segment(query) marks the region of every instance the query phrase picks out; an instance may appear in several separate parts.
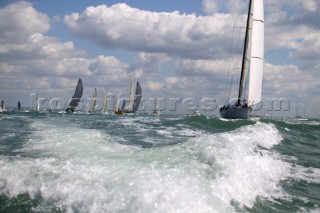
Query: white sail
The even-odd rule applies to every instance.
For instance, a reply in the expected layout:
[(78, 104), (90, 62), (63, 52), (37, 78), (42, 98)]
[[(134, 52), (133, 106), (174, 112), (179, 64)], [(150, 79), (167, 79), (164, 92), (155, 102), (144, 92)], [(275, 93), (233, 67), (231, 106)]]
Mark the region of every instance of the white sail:
[(105, 92), (103, 104), (102, 113), (106, 113), (107, 111), (107, 97), (108, 93), (106, 88), (105, 91)]
[(153, 114), (156, 115), (160, 115), (160, 111), (158, 109), (159, 105), (158, 107), (158, 97), (156, 97), (154, 101), (154, 109)]
[(97, 91), (96, 87), (93, 94), (93, 97), (90, 105), (88, 111), (90, 113), (94, 112), (95, 107), (96, 103)]
[(133, 111), (134, 95), (133, 81), (131, 78), (130, 87), (130, 91), (128, 105), (128, 110), (129, 112)]
[(38, 99), (37, 102), (37, 107), (36, 111), (38, 111), (39, 113), (40, 109), (40, 99)]
[(249, 107), (255, 104), (258, 104), (261, 100), (262, 81), (264, 64), (264, 17), (263, 0), (253, 0), (253, 6), (252, 10), (253, 14), (252, 33), (250, 42), (251, 52), (249, 80), (248, 103)]
[(119, 92), (114, 98), (114, 106), (113, 110), (114, 112), (118, 111), (119, 101)]

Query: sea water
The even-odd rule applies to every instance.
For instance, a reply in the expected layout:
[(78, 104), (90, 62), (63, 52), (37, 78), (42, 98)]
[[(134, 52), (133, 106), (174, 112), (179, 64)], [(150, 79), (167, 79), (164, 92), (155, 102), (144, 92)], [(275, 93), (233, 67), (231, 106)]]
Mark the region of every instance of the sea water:
[(145, 114), (133, 115), (102, 115), (25, 112), (5, 112), (0, 115), (0, 212), (187, 212), (299, 212), (320, 212), (320, 119), (311, 119), (302, 121), (291, 119), (226, 120), (213, 117), (190, 117), (182, 115), (166, 115), (154, 116)]

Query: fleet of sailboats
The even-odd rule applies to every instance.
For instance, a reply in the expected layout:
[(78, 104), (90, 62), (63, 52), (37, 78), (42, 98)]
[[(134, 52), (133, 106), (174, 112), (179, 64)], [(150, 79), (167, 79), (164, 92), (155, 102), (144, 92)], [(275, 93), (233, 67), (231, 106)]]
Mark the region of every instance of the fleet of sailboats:
[[(241, 73), (238, 92), (237, 102), (230, 104), (229, 96), (225, 105), (220, 108), (220, 113), (221, 117), (231, 119), (245, 119), (249, 118), (251, 109), (254, 105), (259, 103), (261, 100), (262, 80), (264, 64), (264, 13), (263, 0), (250, 0), (249, 4), (246, 27), (243, 52), (242, 58)], [(248, 93), (246, 98), (245, 96), (246, 80), (248, 76)]]

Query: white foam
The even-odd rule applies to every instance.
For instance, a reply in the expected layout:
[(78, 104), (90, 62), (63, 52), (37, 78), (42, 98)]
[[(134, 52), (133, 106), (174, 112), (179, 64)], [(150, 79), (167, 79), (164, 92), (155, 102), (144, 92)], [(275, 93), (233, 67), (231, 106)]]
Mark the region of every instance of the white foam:
[[(143, 149), (132, 146), (127, 146), (116, 143), (124, 139), (117, 137), (112, 137), (104, 132), (93, 129), (83, 129), (65, 119), (49, 119), (36, 121), (31, 125), (36, 130), (22, 150), (25, 157), (6, 158), (0, 156), (0, 192), (13, 196), (23, 193), (28, 193), (32, 197), (40, 197), (47, 203), (52, 203), (61, 210), (65, 212), (190, 212), (235, 212), (231, 202), (236, 201), (242, 206), (252, 207), (257, 196), (269, 198), (283, 195), (278, 184), (288, 171), (288, 165), (284, 163), (276, 152), (272, 151), (272, 146), (281, 142), (281, 136), (273, 125), (260, 123), (250, 126), (243, 127), (232, 132), (201, 136), (189, 139), (185, 142), (174, 145)], [(170, 130), (165, 128), (163, 133)]]
[[(221, 198), (226, 203), (236, 202), (241, 206), (253, 207), (255, 201), (258, 196), (269, 199), (283, 195), (279, 182), (289, 174), (289, 164), (283, 162), (279, 154), (269, 149), (273, 146), (279, 143), (282, 139), (281, 135), (273, 125), (260, 123), (243, 127), (237, 130), (227, 133), (223, 133), (216, 135), (210, 135), (201, 137), (199, 141), (205, 159), (212, 162), (219, 173), (214, 174), (215, 178), (210, 185), (213, 195)], [(259, 149), (260, 145), (263, 149)]]
[(289, 176), (293, 179), (297, 179), (305, 181), (309, 183), (311, 182), (312, 183), (320, 184), (320, 170), (319, 168), (315, 168), (309, 167), (308, 168), (298, 165), (294, 165), (291, 170), (291, 175)]

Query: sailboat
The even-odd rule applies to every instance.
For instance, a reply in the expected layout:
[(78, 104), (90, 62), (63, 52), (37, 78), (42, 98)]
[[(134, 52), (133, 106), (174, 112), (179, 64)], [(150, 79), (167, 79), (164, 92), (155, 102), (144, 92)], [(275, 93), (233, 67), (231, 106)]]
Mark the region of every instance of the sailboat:
[(139, 81), (138, 81), (136, 85), (135, 97), (132, 111), (134, 112), (132, 113), (136, 113), (137, 112), (141, 102), (142, 96), (142, 89), (140, 84)]
[(138, 80), (136, 86), (135, 95), (133, 92), (133, 81), (131, 78), (130, 87), (130, 91), (128, 103), (128, 109), (127, 109), (123, 112), (128, 113), (136, 113), (138, 109), (141, 102), (142, 96), (142, 89), (140, 84)]
[(0, 108), (0, 112), (1, 112), (5, 111), (5, 107), (3, 99), (1, 102)]
[[(253, 106), (261, 102), (262, 78), (263, 74), (264, 58), (264, 15), (263, 0), (250, 0), (248, 13), (247, 20), (245, 37), (242, 60), (240, 82), (239, 84), (238, 97), (237, 101), (233, 104), (226, 104), (219, 109), (221, 117), (229, 119), (246, 119), (250, 116), (250, 112)], [(245, 95), (245, 88), (246, 79), (249, 74), (248, 90), (247, 101)]]
[(71, 100), (67, 109), (66, 110), (67, 113), (73, 113), (78, 105), (82, 96), (83, 92), (83, 84), (81, 79), (79, 78), (75, 91), (75, 92)]
[(123, 109), (118, 108), (119, 104), (119, 93), (115, 96), (114, 97), (114, 109), (113, 107), (114, 114), (120, 115), (124, 113)]
[(307, 116), (306, 115), (306, 102), (305, 100), (304, 111), (303, 116), (298, 114), (298, 104), (296, 104), (296, 119), (299, 120), (308, 120)]
[(154, 108), (153, 115), (160, 115), (160, 111), (158, 109), (158, 97), (156, 97), (154, 101)]
[(101, 112), (105, 114), (107, 113), (107, 98), (108, 94), (107, 89), (105, 89), (105, 93), (103, 103), (103, 107)]
[[(32, 106), (31, 112), (39, 112), (40, 110), (40, 97), (39, 99), (37, 93), (32, 93), (32, 94), (31, 98), (33, 97), (34, 94), (35, 97), (36, 105), (34, 108), (33, 105), (32, 103)], [(32, 98), (31, 100), (31, 101), (33, 104)]]
[(21, 104), (19, 100), (18, 103), (17, 110), (21, 110)]
[(95, 109), (96, 103), (97, 91), (96, 87), (94, 90), (92, 99), (88, 109), (88, 113), (93, 113)]

